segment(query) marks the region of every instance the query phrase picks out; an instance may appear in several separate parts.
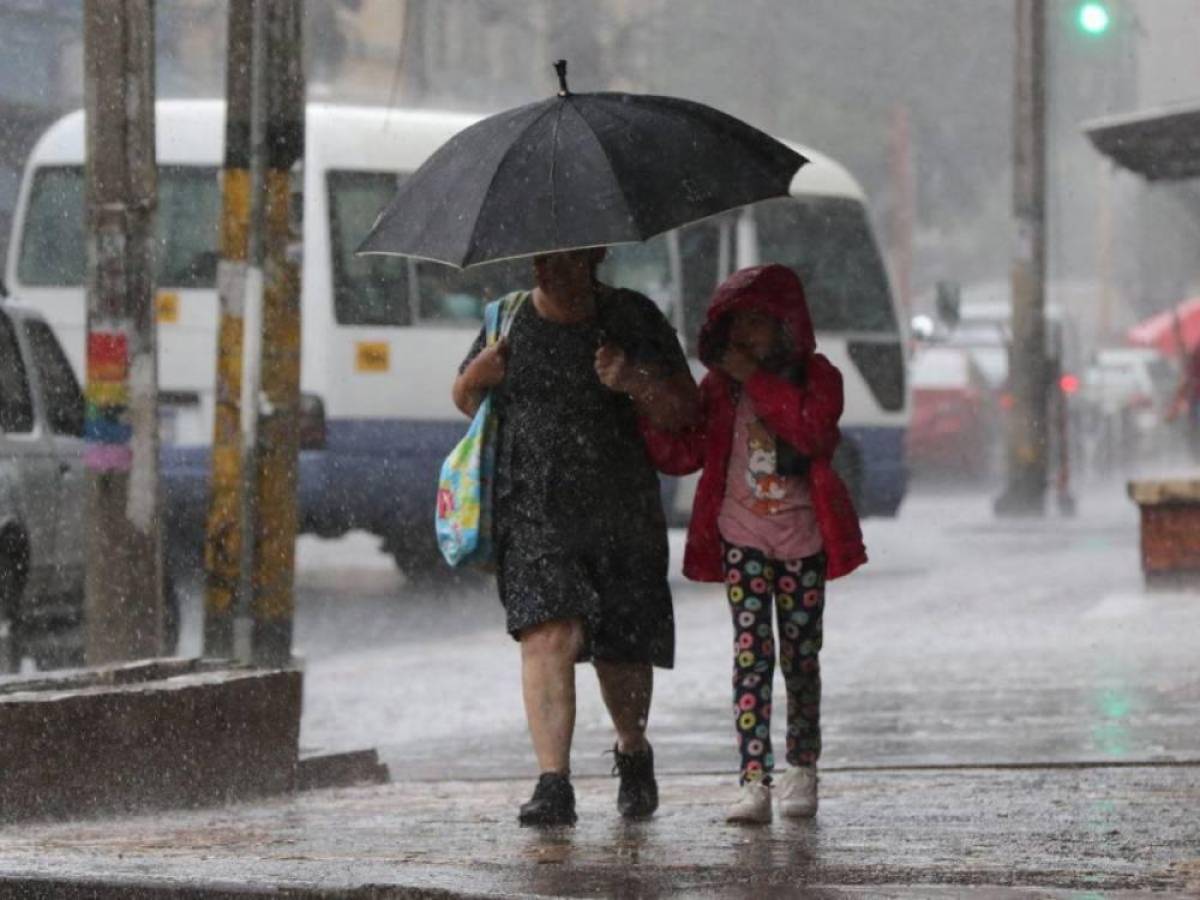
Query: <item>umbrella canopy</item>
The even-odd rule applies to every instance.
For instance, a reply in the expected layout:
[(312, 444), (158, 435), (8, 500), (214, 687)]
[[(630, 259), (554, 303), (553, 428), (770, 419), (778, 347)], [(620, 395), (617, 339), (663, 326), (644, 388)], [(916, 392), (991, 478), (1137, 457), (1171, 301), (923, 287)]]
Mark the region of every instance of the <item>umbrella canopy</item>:
[(439, 148), (400, 188), (357, 252), (411, 256), (463, 267), (486, 262), (564, 250), (641, 241), (680, 225), (759, 200), (787, 194), (793, 176), (806, 160), (786, 145), (741, 121), (705, 105), (677, 98), (623, 93), (572, 94), (565, 86), (565, 64), (560, 64), (561, 92), (554, 98), (497, 114), (468, 127)]
[(1200, 345), (1200, 297), (1185, 300), (1173, 309), (1155, 315), (1137, 324), (1127, 332), (1126, 338), (1132, 345), (1154, 348), (1167, 355), (1175, 355), (1180, 353), (1179, 343), (1181, 338), (1186, 351)]

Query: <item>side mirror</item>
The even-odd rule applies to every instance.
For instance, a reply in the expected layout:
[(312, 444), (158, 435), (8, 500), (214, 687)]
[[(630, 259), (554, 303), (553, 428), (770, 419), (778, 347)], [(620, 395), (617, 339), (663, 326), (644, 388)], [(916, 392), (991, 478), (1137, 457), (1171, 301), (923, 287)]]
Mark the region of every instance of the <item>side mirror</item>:
[(299, 414), (299, 450), (319, 450), (325, 448), (327, 435), (325, 410), (323, 402), (319, 396), (305, 393), (301, 395)]
[(936, 309), (938, 318), (949, 328), (955, 327), (959, 322), (961, 315), (961, 285), (955, 281), (939, 281), (936, 286)]

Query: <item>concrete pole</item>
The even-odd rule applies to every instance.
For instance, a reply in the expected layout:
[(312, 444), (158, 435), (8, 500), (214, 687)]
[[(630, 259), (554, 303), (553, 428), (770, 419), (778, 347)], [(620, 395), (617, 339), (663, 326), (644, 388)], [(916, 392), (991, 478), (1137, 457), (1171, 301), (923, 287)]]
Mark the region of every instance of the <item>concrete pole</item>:
[(906, 321), (912, 314), (913, 235), (915, 222), (916, 189), (912, 158), (912, 148), (909, 106), (898, 102), (892, 109), (889, 146), (889, 164), (892, 199), (889, 221), (889, 241), (895, 286)]
[(303, 0), (273, 0), (265, 5), (263, 28), (264, 67), (265, 133), (262, 148), (265, 169), (259, 206), (262, 211), (260, 252), (252, 257), (252, 269), (261, 258), (262, 301), (257, 344), (261, 354), (261, 367), (247, 386), (254, 386), (256, 409), (247, 446), (253, 446), (253, 548), (251, 584), (252, 660), (262, 666), (280, 666), (290, 664), (294, 609), (294, 568), (298, 513), (297, 497), (299, 442), (301, 322), (300, 291), (303, 203), (292, 204), (293, 178), (301, 178), (305, 123), (305, 84), (302, 59)]
[(241, 486), (242, 482), (241, 407), (243, 328), (251, 213), (251, 68), (254, 0), (229, 5), (224, 173), (218, 276), (220, 315), (210, 496), (205, 543), (206, 586), (204, 652), (209, 657), (231, 658), (234, 654), (234, 621), (242, 548)]
[(154, 310), (154, 229), (157, 194), (154, 100), (154, 0), (86, 0), (84, 7), (84, 48), (87, 161), (88, 313), (86, 442), (87, 495), (86, 660), (91, 665), (160, 655), (163, 642), (162, 572), (158, 483), (157, 361)]
[(1014, 131), (1012, 287), (1012, 345), (1010, 357), (1010, 380), (1014, 403), (1010, 423), (1008, 454), (1008, 482), (1004, 493), (996, 500), (995, 509), (999, 515), (1043, 515), (1047, 482), (1048, 394), (1049, 390), (1044, 299), (1045, 250), (1045, 50), (1046, 28), (1045, 0), (1016, 0), (1016, 31), (1014, 69)]

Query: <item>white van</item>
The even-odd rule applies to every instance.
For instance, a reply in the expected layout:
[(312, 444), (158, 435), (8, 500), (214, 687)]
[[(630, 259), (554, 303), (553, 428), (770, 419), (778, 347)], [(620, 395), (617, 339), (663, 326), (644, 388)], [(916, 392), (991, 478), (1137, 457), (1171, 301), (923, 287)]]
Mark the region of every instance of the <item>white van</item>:
[[(434, 477), (441, 459), (465, 425), (450, 401), (449, 386), (477, 330), (485, 301), (530, 282), (529, 262), (503, 262), (461, 272), (433, 263), (378, 256), (356, 257), (354, 251), (403, 177), (476, 117), (440, 112), (309, 104), (302, 180), (304, 227), (302, 390), (322, 401), (326, 416), (324, 447), (301, 454), (301, 527), (328, 536), (363, 527), (385, 538), (385, 546), (405, 566), (433, 558)], [(605, 280), (641, 290), (662, 304), (691, 350), (711, 288), (735, 267), (762, 260), (792, 264), (805, 279), (821, 347), (846, 374), (845, 448), (841, 460), (865, 512), (894, 513), (905, 491), (903, 435), (909, 413), (899, 320), (871, 230), (861, 189), (840, 165), (803, 147), (810, 160), (792, 184), (793, 198), (758, 204), (750, 211), (720, 216), (642, 244), (614, 248), (605, 267)], [(211, 440), (218, 305), (215, 284), (225, 106), (219, 101), (163, 100), (156, 107), (159, 164), (158, 323), (168, 499), (177, 538), (198, 547), (206, 500), (207, 445)], [(11, 291), (48, 317), (82, 378), (84, 355), (84, 119), (80, 111), (62, 118), (45, 133), (31, 154), (20, 193), (5, 276)]]

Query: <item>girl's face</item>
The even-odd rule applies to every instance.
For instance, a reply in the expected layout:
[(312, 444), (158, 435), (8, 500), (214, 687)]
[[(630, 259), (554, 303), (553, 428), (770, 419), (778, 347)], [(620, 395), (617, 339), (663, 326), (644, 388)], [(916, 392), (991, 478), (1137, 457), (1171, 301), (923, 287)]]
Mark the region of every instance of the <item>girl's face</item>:
[(786, 356), (791, 351), (790, 342), (777, 320), (768, 314), (753, 310), (743, 310), (733, 314), (730, 326), (730, 344), (751, 355), (761, 364)]

